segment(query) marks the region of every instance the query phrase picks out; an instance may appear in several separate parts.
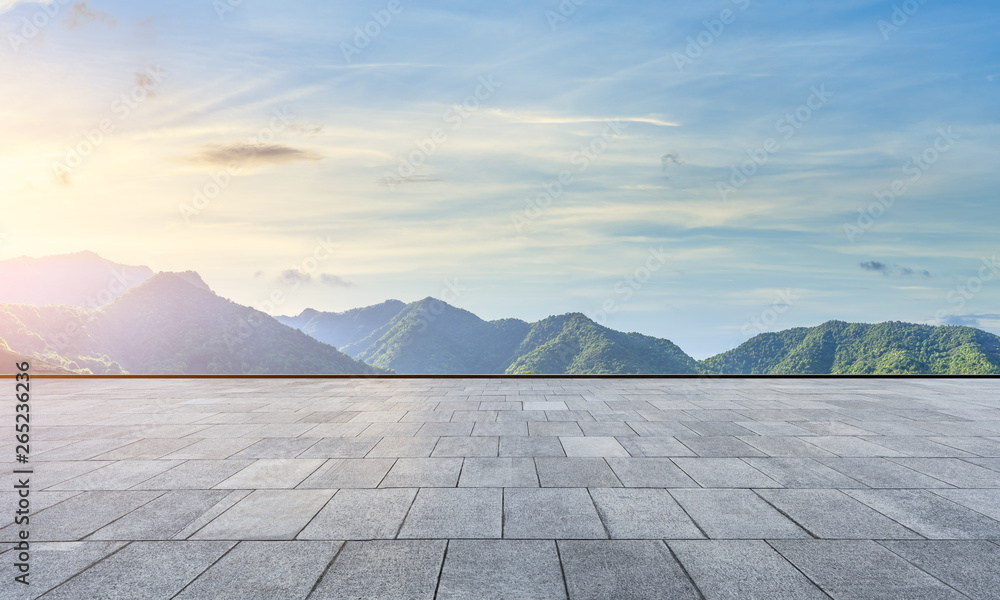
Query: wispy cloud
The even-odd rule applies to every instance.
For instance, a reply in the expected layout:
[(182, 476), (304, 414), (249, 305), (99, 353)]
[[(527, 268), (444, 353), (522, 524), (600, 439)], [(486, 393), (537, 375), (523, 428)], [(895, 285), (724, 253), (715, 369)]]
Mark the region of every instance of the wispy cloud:
[(311, 150), (307, 150), (279, 144), (253, 144), (236, 143), (226, 145), (209, 147), (191, 158), (188, 162), (213, 166), (227, 166), (234, 162), (241, 166), (245, 166), (250, 163), (265, 165), (284, 165), (302, 161), (318, 161), (324, 159), (323, 155)]
[(321, 273), (319, 279), (322, 284), (334, 287), (341, 287), (345, 288), (354, 287), (355, 283), (348, 281), (341, 277), (333, 274)]
[(868, 261), (859, 263), (860, 268), (866, 271), (879, 273), (886, 277), (893, 276), (897, 276), (910, 277), (915, 276), (932, 277), (931, 273), (927, 270), (919, 270), (901, 266), (896, 264), (877, 261)]

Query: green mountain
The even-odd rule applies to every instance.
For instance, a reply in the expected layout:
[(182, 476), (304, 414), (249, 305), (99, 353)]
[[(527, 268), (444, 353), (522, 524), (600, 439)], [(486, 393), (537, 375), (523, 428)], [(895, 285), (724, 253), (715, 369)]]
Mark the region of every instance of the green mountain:
[(339, 349), (357, 342), (384, 326), (407, 305), (397, 300), (389, 300), (380, 304), (362, 308), (357, 308), (343, 312), (322, 312), (311, 309), (307, 309), (297, 316), (276, 316), (276, 320), (290, 327), (296, 328), (317, 339)]
[(831, 321), (816, 327), (791, 329), (779, 332), (760, 334), (734, 349), (701, 362), (707, 371), (726, 374), (846, 374), (869, 375), (896, 374), (1000, 374), (1000, 337), (975, 328), (952, 326), (932, 326), (895, 322), (865, 324)]
[(283, 325), (265, 314), (222, 298), (213, 293), (196, 273), (160, 273), (128, 291), (111, 303), (96, 310), (67, 306), (41, 306), (0, 304), (0, 332), (13, 350), (40, 358), (71, 370), (89, 370), (94, 373), (193, 374), (369, 374), (380, 372), (301, 332)]
[(579, 312), (548, 318), (533, 324), (528, 335), (515, 351), (516, 357), (504, 372), (511, 374), (529, 372), (540, 373), (577, 374), (691, 374), (701, 372), (697, 362), (670, 341), (636, 333), (624, 333), (601, 326)]
[[(361, 339), (342, 346), (341, 350), (372, 365), (409, 374), (500, 374), (507, 373), (568, 374), (697, 373), (700, 369), (697, 363), (671, 342), (634, 333), (623, 333), (600, 326), (580, 313), (554, 316), (532, 324), (516, 319), (485, 321), (474, 314), (430, 297), (404, 306), (396, 315)], [(332, 315), (329, 321), (343, 323), (348, 313), (325, 313)], [(324, 313), (306, 315), (311, 323), (325, 322)], [(384, 305), (359, 310), (361, 314)], [(326, 342), (335, 338), (320, 338)]]

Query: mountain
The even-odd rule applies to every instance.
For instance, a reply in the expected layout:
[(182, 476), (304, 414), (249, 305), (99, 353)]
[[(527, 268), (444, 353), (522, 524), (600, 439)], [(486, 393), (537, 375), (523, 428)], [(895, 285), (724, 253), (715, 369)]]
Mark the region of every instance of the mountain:
[[(295, 321), (315, 324), (314, 332), (326, 341), (358, 339), (341, 346), (342, 351), (375, 366), (409, 374), (498, 374), (509, 373), (568, 374), (697, 373), (701, 367), (671, 342), (634, 333), (623, 333), (601, 326), (579, 313), (551, 317), (533, 324), (516, 319), (486, 321), (472, 313), (431, 297), (400, 307), (395, 301), (346, 313), (322, 313), (308, 310)], [(395, 315), (363, 337), (360, 321), (378, 322), (395, 310)], [(322, 329), (319, 324), (327, 324), (328, 329)]]
[(869, 375), (894, 374), (1000, 374), (1000, 337), (975, 328), (952, 326), (931, 326), (896, 322), (865, 324), (831, 321), (816, 327), (791, 329), (779, 332), (759, 334), (735, 349), (702, 361), (702, 366), (709, 371), (726, 374), (846, 374)]
[(380, 304), (362, 308), (357, 308), (343, 312), (321, 312), (311, 309), (307, 309), (297, 316), (276, 316), (276, 320), (290, 327), (296, 328), (317, 339), (339, 349), (357, 342), (384, 326), (407, 305), (397, 300), (389, 300)]
[(0, 375), (11, 375), (21, 372), (17, 365), (27, 362), (29, 363), (29, 375), (46, 374), (72, 374), (73, 372), (37, 359), (33, 357), (28, 356), (14, 352), (9, 348), (4, 340), (0, 338)]
[(692, 374), (701, 372), (697, 362), (670, 341), (636, 333), (624, 333), (599, 325), (579, 312), (547, 318), (532, 325), (528, 335), (515, 352), (517, 357), (507, 369), (505, 373), (522, 373), (530, 371), (536, 373), (611, 374)]
[(94, 308), (104, 305), (119, 297), (129, 289), (144, 282), (153, 276), (153, 271), (145, 266), (136, 267), (118, 264), (104, 259), (90, 251), (78, 253), (40, 258), (23, 257), (0, 261), (0, 303), (43, 305), (67, 305)]
[(214, 294), (195, 272), (182, 273), (159, 273), (102, 308), (94, 310), (68, 306), (33, 306), (21, 304), (0, 304), (0, 332), (13, 350), (57, 363), (71, 370), (88, 369), (95, 373), (192, 374), (369, 374), (380, 372), (301, 332), (283, 325), (264, 313), (235, 303)]

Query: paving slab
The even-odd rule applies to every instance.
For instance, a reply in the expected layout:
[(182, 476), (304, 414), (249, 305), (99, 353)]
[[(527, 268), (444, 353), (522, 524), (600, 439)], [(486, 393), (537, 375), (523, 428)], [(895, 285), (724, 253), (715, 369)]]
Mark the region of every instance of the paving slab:
[(897, 555), (872, 541), (812, 540), (779, 540), (770, 542), (772, 546), (813, 581), (834, 598), (848, 598), (862, 600), (882, 600), (888, 598), (897, 598), (911, 600), (955, 599), (966, 597), (934, 577), (919, 569)]
[(370, 541), (348, 541), (339, 552), (309, 598), (319, 600), (433, 600), (447, 543), (445, 540), (374, 540)]
[(426, 487), (454, 487), (458, 484), (459, 476), (463, 469), (463, 458), (399, 458), (379, 484), (380, 488), (399, 487), (403, 488)]
[(225, 512), (207, 524), (190, 538), (202, 540), (292, 540), (314, 517), (333, 495), (333, 490), (255, 490)]
[(600, 517), (612, 539), (699, 539), (705, 537), (688, 515), (667, 491), (662, 489), (627, 489), (597, 488), (589, 491)]
[(383, 437), (369, 452), (365, 457), (369, 458), (376, 458), (425, 457), (429, 457), (440, 439), (436, 437), (415, 436), (411, 437)]
[(608, 598), (643, 599), (697, 599), (700, 595), (663, 541), (641, 540), (589, 540), (585, 541), (559, 541), (558, 545), (570, 598), (577, 600), (604, 600)]
[(499, 457), (562, 457), (566, 456), (558, 437), (537, 437), (501, 436), (499, 444)]
[(601, 458), (536, 458), (535, 462), (541, 487), (563, 487), (567, 488), (590, 487), (621, 487), (622, 484), (605, 459)]
[(692, 457), (696, 455), (692, 450), (673, 437), (653, 436), (640, 437), (634, 436), (620, 436), (616, 438), (632, 457)]
[(311, 521), (299, 535), (297, 539), (312, 540), (354, 540), (395, 539), (417, 493), (417, 489), (407, 488), (394, 488), (390, 489), (340, 489), (333, 498)]
[[(31, 516), (30, 538), (37, 541), (75, 541), (80, 540), (115, 520), (152, 501), (164, 493), (157, 491), (90, 491), (77, 494)], [(16, 541), (15, 534), (22, 528), (13, 524), (0, 529), (0, 541)]]
[(215, 486), (218, 489), (292, 489), (326, 462), (322, 459), (259, 459)]
[[(0, 589), (0, 600), (21, 600), (38, 597), (125, 546), (127, 542), (86, 542), (36, 542), (31, 544), (30, 557), (32, 568), (28, 586), (13, 583), (14, 574), (9, 566), (5, 570), (4, 576), (9, 578)], [(11, 566), (14, 561), (12, 555), (4, 554), (0, 559)]]
[(134, 542), (45, 594), (46, 600), (79, 600), (85, 598), (89, 600), (133, 600), (137, 598), (171, 598), (233, 547), (236, 542), (203, 542), (154, 541), (150, 542)]
[(702, 489), (670, 490), (670, 493), (704, 533), (710, 539), (761, 539), (806, 538), (810, 537), (808, 533), (750, 490)]
[(173, 467), (179, 465), (182, 461), (162, 460), (122, 460), (46, 488), (53, 491), (62, 490), (126, 490), (156, 476)]
[(136, 490), (209, 489), (243, 469), (252, 464), (253, 460), (245, 460), (232, 459), (228, 460), (189, 460), (140, 483), (130, 488)]
[(964, 488), (1000, 488), (1000, 472), (985, 468), (960, 459), (952, 458), (914, 458), (897, 458), (892, 460), (901, 465), (925, 474), (954, 486)]
[(986, 598), (995, 597), (1000, 589), (1000, 546), (985, 541), (965, 540), (956, 541), (935, 540), (931, 541), (881, 541), (880, 544), (918, 568), (937, 578), (946, 584), (972, 598)]
[(823, 464), (859, 482), (868, 487), (892, 489), (905, 488), (948, 488), (953, 486), (945, 482), (915, 470), (906, 467), (886, 458), (826, 458), (817, 460)]
[(89, 536), (87, 540), (168, 540), (172, 538), (200, 516), (204, 514), (228, 495), (229, 491), (201, 490), (175, 490), (166, 493), (112, 522)]
[(200, 600), (208, 598), (216, 600), (305, 600), (325, 570), (342, 546), (342, 542), (262, 541), (242, 541), (186, 587), (171, 600)]
[(398, 534), (399, 539), (411, 538), (488, 539), (502, 537), (503, 503), (503, 490), (498, 488), (426, 488), (419, 490)]
[(758, 490), (758, 494), (813, 535), (822, 539), (904, 539), (921, 538), (918, 534), (840, 491), (823, 489), (813, 490), (784, 489), (780, 490)]
[(676, 458), (672, 461), (701, 486), (712, 488), (757, 488), (782, 487), (779, 483), (740, 459), (736, 458)]
[(386, 475), (395, 463), (397, 459), (387, 458), (366, 458), (362, 459), (332, 459), (320, 467), (297, 486), (301, 489), (366, 488), (374, 488), (380, 485)]
[(563, 437), (559, 438), (567, 457), (629, 457), (630, 455), (614, 437), (587, 436), (583, 437)]
[(866, 487), (864, 484), (841, 473), (812, 458), (747, 458), (743, 459), (746, 463), (760, 471), (786, 488), (847, 488)]
[(439, 457), (494, 457), (498, 456), (499, 437), (441, 437), (430, 456)]
[(605, 460), (625, 487), (673, 488), (698, 487), (698, 484), (679, 468), (674, 462), (667, 458), (609, 458)]
[(941, 496), (991, 518), (1000, 521), (1000, 489), (934, 489), (932, 493)]
[(233, 455), (233, 459), (294, 459), (317, 443), (317, 438), (277, 437), (264, 438)]
[(440, 600), (464, 600), (472, 598), (487, 600), (515, 600), (519, 599), (546, 600), (567, 600), (559, 554), (554, 541), (506, 540), (456, 540), (449, 542), (447, 557), (444, 562), (436, 598)]
[(542, 489), (522, 488), (509, 488), (504, 490), (504, 522), (503, 537), (510, 539), (607, 539), (607, 533), (587, 490), (576, 488)]
[(1000, 521), (992, 519), (959, 504), (925, 490), (845, 490), (844, 492), (859, 501), (923, 536), (932, 539), (1000, 539)]
[(521, 487), (540, 487), (534, 459), (530, 458), (473, 458), (465, 458), (461, 471), (461, 476), (458, 482), (458, 487), (491, 487), (498, 488)]
[(703, 595), (706, 600), (819, 600), (829, 598), (826, 594), (763, 540), (705, 540), (701, 541), (668, 541), (669, 546)]

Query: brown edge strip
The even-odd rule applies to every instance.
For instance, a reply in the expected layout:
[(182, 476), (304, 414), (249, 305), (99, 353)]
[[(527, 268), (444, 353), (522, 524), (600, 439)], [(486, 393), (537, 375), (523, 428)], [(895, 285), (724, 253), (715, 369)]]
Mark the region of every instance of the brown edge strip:
[[(555, 379), (985, 379), (1000, 379), (1000, 375), (958, 375), (950, 374), (926, 375), (922, 374), (914, 375), (898, 374), (878, 375), (824, 374), (806, 375), (794, 374), (790, 375), (702, 374), (672, 374), (590, 375), (572, 374), (568, 375), (550, 374), (476, 374), (460, 375), (406, 374), (383, 374), (375, 375), (353, 374), (306, 374), (214, 375), (147, 375), (139, 374), (117, 375), (77, 375), (31, 374), (32, 379), (57, 379), (80, 380), (103, 379), (259, 379), (328, 379), (332, 380), (343, 379), (534, 379), (542, 380)], [(7, 374), (3, 378), (13, 378), (14, 374)]]

